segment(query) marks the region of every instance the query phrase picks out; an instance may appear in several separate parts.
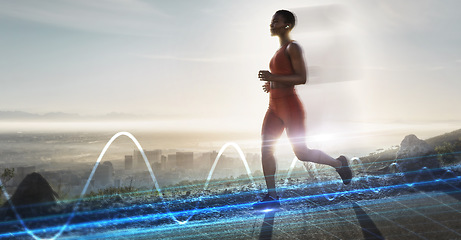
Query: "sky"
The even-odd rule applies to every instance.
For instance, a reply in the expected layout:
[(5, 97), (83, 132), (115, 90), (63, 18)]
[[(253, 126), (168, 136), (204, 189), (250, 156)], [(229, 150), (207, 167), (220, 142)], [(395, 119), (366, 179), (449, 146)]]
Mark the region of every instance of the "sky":
[[(457, 106), (461, 99), (459, 92), (461, 88), (461, 32), (459, 28), (461, 2), (456, 0), (437, 0), (380, 1), (358, 0), (249, 1), (239, 0), (228, 1), (210, 0), (178, 1), (110, 0), (0, 0), (0, 70), (1, 74), (0, 111), (22, 111), (40, 114), (51, 112), (64, 112), (87, 116), (102, 115), (113, 112), (149, 116), (149, 120), (133, 123), (139, 129), (147, 129), (155, 131), (246, 132), (253, 136), (258, 136), (268, 103), (268, 95), (263, 92), (257, 74), (260, 69), (268, 69), (268, 62), (279, 46), (278, 39), (270, 36), (269, 25), (273, 13), (279, 9), (290, 9), (297, 15), (298, 23), (291, 35), (302, 46), (309, 73), (309, 84), (297, 87), (298, 93), (306, 109), (308, 135), (359, 132), (363, 135), (388, 128), (412, 131), (430, 126), (433, 132), (459, 129), (461, 114)], [(1, 129), (19, 130), (18, 123), (2, 123)], [(48, 125), (65, 129), (70, 125)], [(131, 129), (126, 124), (119, 129)]]

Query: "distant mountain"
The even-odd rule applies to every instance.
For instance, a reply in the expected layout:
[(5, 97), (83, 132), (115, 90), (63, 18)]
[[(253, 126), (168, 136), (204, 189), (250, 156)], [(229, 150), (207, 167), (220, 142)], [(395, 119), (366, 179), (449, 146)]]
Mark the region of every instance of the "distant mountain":
[(42, 118), (49, 119), (77, 119), (82, 117), (77, 114), (73, 114), (58, 112), (50, 112), (52, 113), (47, 113), (43, 115), (41, 115)]
[(143, 117), (138, 116), (138, 115), (122, 113), (112, 112), (102, 116), (102, 117), (106, 119), (138, 119)]
[(105, 115), (93, 116), (82, 116), (78, 114), (67, 113), (59, 112), (53, 112), (42, 114), (37, 114), (19, 111), (0, 111), (0, 121), (64, 121), (69, 120), (76, 121), (74, 120), (81, 121), (110, 120), (132, 120), (145, 118), (145, 116), (139, 116), (131, 114), (121, 113), (117, 113), (113, 112)]
[(39, 115), (34, 114), (25, 112), (17, 111), (0, 111), (0, 120), (20, 119), (24, 119), (35, 118), (39, 116)]

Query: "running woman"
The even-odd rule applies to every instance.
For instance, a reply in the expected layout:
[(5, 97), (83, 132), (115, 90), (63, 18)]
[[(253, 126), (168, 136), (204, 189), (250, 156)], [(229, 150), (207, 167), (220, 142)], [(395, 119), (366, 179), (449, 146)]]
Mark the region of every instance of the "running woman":
[(292, 146), (294, 153), (299, 160), (328, 165), (335, 168), (341, 177), (344, 184), (349, 184), (352, 177), (352, 173), (349, 167), (346, 157), (342, 156), (335, 159), (321, 151), (307, 148), (305, 141), (305, 114), (302, 104), (297, 95), (294, 86), (307, 83), (307, 72), (301, 46), (290, 38), (290, 33), (295, 25), (296, 20), (295, 16), (292, 12), (285, 10), (279, 10), (273, 15), (270, 27), (271, 35), (279, 37), (280, 47), (271, 60), (269, 65), (270, 71), (264, 70), (259, 71), (258, 78), (265, 83), (263, 86), (263, 90), (270, 95), (269, 107), (266, 113), (262, 127), (262, 165), (268, 192), (262, 200), (254, 205), (255, 208), (280, 207), (279, 198), (276, 192), (275, 180), (274, 176), (276, 171), (276, 162), (274, 156), (274, 151), (275, 143), (285, 129)]

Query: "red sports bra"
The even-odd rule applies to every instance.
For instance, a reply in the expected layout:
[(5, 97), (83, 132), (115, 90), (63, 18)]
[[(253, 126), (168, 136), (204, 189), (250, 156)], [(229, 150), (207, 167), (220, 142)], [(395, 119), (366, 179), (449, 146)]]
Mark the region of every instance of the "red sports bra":
[(291, 61), (286, 50), (287, 46), (293, 41), (291, 41), (284, 45), (275, 53), (270, 62), (269, 67), (272, 74), (283, 75), (289, 75), (294, 74), (294, 72)]

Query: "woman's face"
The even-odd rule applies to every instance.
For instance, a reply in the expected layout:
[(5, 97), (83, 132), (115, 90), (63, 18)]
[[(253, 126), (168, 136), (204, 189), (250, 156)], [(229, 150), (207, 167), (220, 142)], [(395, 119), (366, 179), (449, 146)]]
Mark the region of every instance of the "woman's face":
[(271, 35), (274, 36), (279, 36), (283, 33), (284, 33), (288, 30), (286, 27), (287, 25), (285, 21), (284, 17), (279, 14), (275, 14), (274, 16), (273, 14), (272, 20), (270, 26)]

